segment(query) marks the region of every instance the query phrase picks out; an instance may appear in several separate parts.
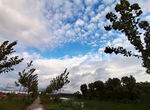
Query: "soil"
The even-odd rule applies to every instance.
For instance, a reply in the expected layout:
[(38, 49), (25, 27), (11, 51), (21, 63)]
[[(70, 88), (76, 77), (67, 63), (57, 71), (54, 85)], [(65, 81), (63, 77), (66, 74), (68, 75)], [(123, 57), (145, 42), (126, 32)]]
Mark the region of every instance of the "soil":
[(43, 106), (40, 101), (40, 100), (39, 96), (32, 104), (28, 106), (26, 110), (43, 110)]

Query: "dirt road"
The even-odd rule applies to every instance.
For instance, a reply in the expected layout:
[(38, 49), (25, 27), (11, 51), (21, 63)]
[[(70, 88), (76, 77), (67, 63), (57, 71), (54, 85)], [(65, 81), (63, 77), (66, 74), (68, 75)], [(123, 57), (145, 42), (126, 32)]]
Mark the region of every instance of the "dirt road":
[(29, 106), (28, 106), (26, 110), (43, 110), (43, 106), (40, 102), (40, 98), (39, 97)]

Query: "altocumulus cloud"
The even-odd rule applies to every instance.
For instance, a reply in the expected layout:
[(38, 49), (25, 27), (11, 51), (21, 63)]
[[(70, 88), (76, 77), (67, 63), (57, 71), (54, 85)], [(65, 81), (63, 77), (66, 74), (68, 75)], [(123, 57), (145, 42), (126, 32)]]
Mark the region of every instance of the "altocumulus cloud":
[[(106, 5), (109, 4), (104, 2), (104, 3), (97, 0), (84, 0), (86, 1), (76, 0), (72, 1), (68, 0), (62, 1), (64, 0), (42, 0), (44, 1), (39, 0), (33, 1), (35, 0), (19, 0), (21, 1), (16, 0), (10, 1), (12, 0), (0, 0), (0, 22), (1, 24), (0, 29), (0, 33), (1, 39), (18, 40), (23, 43), (23, 45), (28, 47), (28, 46), (32, 47), (33, 46), (39, 49), (52, 48), (54, 48), (68, 42), (74, 42), (79, 40), (82, 42), (91, 42), (96, 41), (96, 39), (100, 39), (101, 38), (99, 35), (95, 40), (94, 37), (95, 33), (99, 33), (103, 28), (104, 24), (105, 26), (105, 21), (104, 21), (106, 13), (111, 10), (114, 6), (115, 5)], [(98, 4), (98, 7), (95, 7), (96, 4)], [(94, 43), (98, 43), (100, 42), (96, 42)], [(111, 1), (108, 2), (111, 3)]]
[[(50, 49), (60, 46), (68, 42), (72, 42), (79, 41), (93, 45), (98, 46), (103, 46), (103, 43), (107, 44), (106, 40), (111, 40), (107, 37), (103, 37), (106, 33), (103, 27), (110, 22), (105, 21), (105, 16), (109, 11), (113, 11), (115, 4), (120, 0), (101, 0), (103, 1), (95, 0), (72, 0), (74, 1), (66, 0), (29, 0), (0, 0), (0, 40), (19, 40), (23, 46), (28, 47), (35, 47), (41, 50)], [(144, 12), (144, 17), (149, 20), (149, 14), (148, 16), (149, 10), (149, 1), (147, 0), (143, 2), (142, 0), (129, 0), (132, 2), (138, 2), (142, 8)], [(92, 41), (95, 44), (91, 44)], [(111, 35), (106, 35), (109, 36)]]

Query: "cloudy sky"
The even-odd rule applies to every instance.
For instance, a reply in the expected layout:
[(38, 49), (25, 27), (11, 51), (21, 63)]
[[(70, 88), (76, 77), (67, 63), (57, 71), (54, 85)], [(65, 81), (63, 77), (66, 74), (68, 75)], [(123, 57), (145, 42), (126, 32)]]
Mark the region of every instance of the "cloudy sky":
[[(18, 72), (23, 70), (27, 61), (34, 60), (34, 66), (39, 77), (39, 88), (45, 88), (49, 84), (51, 79), (55, 77), (61, 73), (67, 68), (70, 73), (69, 78), (71, 82), (64, 89), (64, 91), (71, 92), (78, 90), (81, 84), (86, 83), (92, 82), (96, 80), (100, 80), (105, 81), (110, 77), (120, 77), (128, 75), (132, 75), (139, 81), (150, 81), (150, 75), (145, 74), (145, 69), (141, 65), (141, 60), (132, 57), (128, 58), (122, 56), (108, 55), (104, 54), (104, 48), (109, 45), (110, 46), (123, 46), (130, 50), (133, 50), (133, 48), (127, 40), (123, 34), (113, 31), (108, 32), (103, 29), (105, 25), (110, 23), (105, 19), (105, 15), (109, 12), (114, 10), (115, 4), (119, 2), (119, 0), (0, 0), (0, 40), (1, 44), (4, 40), (15, 41), (17, 39), (18, 43), (15, 47), (16, 51), (15, 55), (19, 55), (25, 59), (21, 64), (15, 67), (15, 71), (4, 74), (1, 74), (0, 81), (0, 88), (10, 87), (14, 87), (14, 81), (16, 81), (18, 77)], [(150, 7), (149, 9), (150, 0), (130, 0), (130, 3), (138, 2), (143, 11), (142, 19), (150, 21)]]

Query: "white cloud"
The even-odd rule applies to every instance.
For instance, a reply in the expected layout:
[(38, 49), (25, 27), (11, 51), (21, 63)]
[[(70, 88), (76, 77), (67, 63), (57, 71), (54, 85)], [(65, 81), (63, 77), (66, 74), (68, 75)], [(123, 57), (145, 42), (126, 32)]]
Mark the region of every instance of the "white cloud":
[[(78, 56), (70, 58), (66, 57), (62, 59), (46, 59), (39, 57), (34, 58), (34, 56), (27, 53), (22, 53), (22, 56), (27, 58), (27, 60), (34, 59), (33, 65), (37, 68), (36, 73), (38, 74), (39, 82), (39, 88), (44, 88), (49, 84), (51, 79), (55, 77), (61, 73), (67, 68), (70, 73), (69, 76), (70, 82), (71, 80), (70, 84), (65, 87), (64, 90), (69, 91), (74, 91), (79, 90), (80, 85), (84, 83), (89, 83), (98, 80), (106, 81), (109, 77), (116, 77), (120, 78), (127, 75), (133, 75), (137, 80), (138, 81), (146, 81), (150, 80), (150, 76), (145, 73), (145, 69), (141, 65), (141, 60), (132, 57), (130, 58), (125, 57), (121, 56), (115, 56), (109, 57), (111, 56), (105, 56), (100, 52), (104, 50), (105, 49), (101, 48), (100, 48), (98, 53), (94, 54), (90, 53), (84, 56)], [(6, 80), (2, 83), (5, 87), (7, 83), (12, 84), (14, 83), (18, 76), (17, 77), (17, 72), (22, 70), (23, 68), (24, 70), (25, 62), (20, 65), (18, 65), (16, 71), (4, 74), (1, 75), (0, 80), (2, 80), (6, 78), (11, 80)]]
[(94, 30), (96, 28), (94, 23), (91, 23), (87, 25), (87, 29), (90, 30)]
[(66, 42), (70, 42), (76, 40), (75, 36), (66, 36), (65, 32), (69, 31), (70, 30), (72, 26), (68, 26), (69, 22), (68, 24), (63, 23), (63, 20), (68, 19), (72, 19), (73, 17), (73, 11), (75, 14), (75, 10), (73, 10), (72, 6), (73, 4), (68, 0), (64, 2), (60, 0), (51, 1), (44, 1), (36, 0), (38, 1), (30, 0), (32, 1), (20, 0), (18, 3), (18, 0), (14, 0), (13, 2), (10, 0), (0, 0), (0, 24), (1, 24), (0, 28), (0, 32), (1, 32), (0, 36), (6, 40), (18, 40), (25, 46), (35, 47), (39, 49), (52, 48), (59, 46), (64, 43)]
[(117, 38), (112, 41), (112, 45), (115, 47), (116, 47), (120, 46), (125, 48), (134, 50), (134, 48), (133, 47), (127, 39), (127, 37), (123, 34), (118, 34), (117, 36), (119, 37)]
[[(103, 27), (109, 23), (105, 21), (105, 15), (109, 12), (114, 10), (115, 4), (120, 0), (103, 0), (104, 4), (100, 4), (97, 10), (96, 10), (92, 7), (100, 1), (96, 0), (85, 0), (85, 5), (86, 3), (87, 7), (84, 7), (84, 3), (80, 0), (76, 0), (72, 2), (69, 0), (64, 1), (62, 0), (47, 0), (43, 1), (39, 0), (33, 1), (35, 0), (12, 0), (0, 0), (0, 39), (5, 40), (19, 40), (21, 46), (28, 47), (28, 46), (33, 47), (33, 46), (39, 49), (55, 48), (67, 42), (73, 42), (79, 40), (83, 41), (87, 40), (88, 44), (90, 41), (91, 36), (88, 38), (86, 37), (92, 35), (90, 34), (95, 34), (95, 31), (99, 30), (103, 33), (104, 29)], [(149, 1), (147, 0), (143, 2), (143, 0), (138, 0), (134, 1), (129, 1), (133, 3), (138, 2), (142, 8), (145, 16), (146, 14), (146, 19), (149, 20), (149, 16), (148, 13), (150, 12), (149, 7)], [(74, 23), (64, 22), (68, 20), (72, 20), (74, 21), (76, 25), (80, 25), (83, 26), (83, 27), (79, 27), (75, 28)], [(84, 26), (86, 27), (90, 27), (91, 25), (91, 28), (86, 28), (89, 30), (87, 30), (83, 28)], [(90, 29), (94, 27), (94, 31)], [(97, 12), (99, 13), (94, 13)], [(93, 23), (95, 24), (90, 24)]]
[(85, 0), (85, 4), (88, 5), (92, 5), (98, 3), (98, 0)]
[(145, 1), (141, 0), (129, 0), (131, 4), (132, 3), (133, 4), (134, 3), (138, 3), (141, 8), (142, 8), (143, 12), (144, 15), (145, 13), (145, 15), (149, 13), (150, 11), (149, 7), (150, 1), (148, 0), (143, 0)]
[[(42, 15), (40, 8), (42, 7), (39, 2), (35, 2), (34, 6), (33, 4), (29, 4), (32, 2), (27, 2), (23, 0), (19, 2), (16, 0), (12, 2), (13, 1), (7, 0), (1, 0), (0, 3), (0, 24), (1, 22), (0, 31), (1, 33), (5, 33), (8, 37), (8, 39), (17, 40), (15, 39), (23, 41), (29, 45), (36, 46), (34, 47), (39, 47), (40, 44), (41, 46), (41, 42), (50, 42), (51, 39), (47, 37), (51, 34), (46, 29), (44, 20), (41, 15)], [(40, 43), (37, 37), (42, 36), (44, 37), (40, 37)]]
[(116, 0), (103, 0), (104, 4), (110, 4), (114, 2)]
[(104, 5), (100, 5), (98, 8), (97, 12), (101, 12), (100, 11), (104, 10), (105, 6)]
[(74, 3), (78, 5), (81, 5), (82, 3), (82, 1), (80, 0), (74, 0)]
[(79, 26), (83, 26), (85, 24), (83, 20), (79, 19), (78, 19), (75, 24), (75, 25)]

